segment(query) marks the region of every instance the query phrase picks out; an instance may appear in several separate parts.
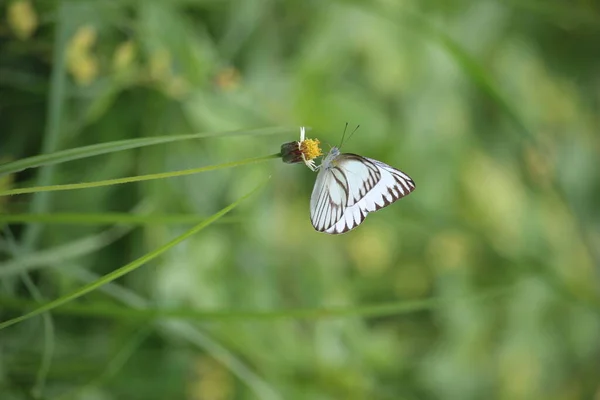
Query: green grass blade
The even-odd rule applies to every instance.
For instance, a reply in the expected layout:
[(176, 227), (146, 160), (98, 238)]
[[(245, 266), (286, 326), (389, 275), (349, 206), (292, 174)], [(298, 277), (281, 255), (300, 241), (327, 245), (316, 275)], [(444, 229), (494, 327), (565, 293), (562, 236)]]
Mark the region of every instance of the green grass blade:
[(162, 329), (167, 332), (172, 336), (181, 338), (210, 355), (227, 367), (240, 381), (245, 383), (255, 393), (253, 398), (264, 400), (279, 400), (285, 398), (279, 395), (273, 386), (266, 379), (262, 377), (244, 360), (242, 356), (236, 354), (210, 335), (190, 323), (183, 321), (161, 321), (160, 325)]
[(197, 225), (157, 249), (106, 275), (97, 280), (86, 285), (73, 292), (59, 298), (18, 317), (0, 323), (0, 330), (26, 320), (67, 303), (88, 293), (112, 281), (133, 271), (162, 254), (174, 246), (182, 242), (211, 224), (236, 207), (243, 201), (249, 197), (265, 185), (266, 181), (252, 191)]
[(106, 186), (159, 179), (169, 178), (194, 174), (221, 169), (229, 168), (261, 162), (280, 157), (279, 153), (270, 155), (252, 158), (226, 163), (213, 165), (191, 169), (176, 171), (135, 176), (131, 177), (121, 178), (90, 182), (71, 184), (53, 185), (14, 189), (0, 192), (0, 196), (16, 195), (20, 194), (46, 192), (82, 189)]
[[(61, 137), (63, 132), (64, 108), (66, 95), (67, 79), (67, 65), (66, 51), (73, 21), (69, 17), (73, 4), (66, 2), (61, 2), (58, 7), (56, 31), (53, 48), (52, 67), (46, 115), (47, 120), (42, 141), (41, 152), (46, 154), (56, 151), (60, 148)], [(36, 247), (37, 242), (41, 235), (44, 226), (37, 224), (30, 224), (25, 227), (20, 241), (23, 251), (27, 252)], [(30, 212), (47, 212), (51, 207), (51, 199), (49, 194), (43, 193), (32, 196), (29, 207)], [(38, 171), (35, 180), (36, 184), (42, 186), (52, 184), (55, 173), (55, 168), (51, 166)]]
[(415, 24), (419, 29), (441, 45), (465, 73), (481, 91), (491, 98), (509, 118), (517, 130), (523, 134), (528, 139), (532, 140), (534, 136), (530, 129), (526, 125), (521, 117), (500, 91), (494, 81), (480, 63), (475, 59), (461, 46), (457, 42), (444, 32), (438, 29), (424, 18), (412, 15), (418, 22)]
[(481, 91), (491, 98), (508, 117), (520, 133), (530, 140), (534, 137), (532, 131), (528, 128), (523, 119), (511, 105), (499, 89), (487, 72), (476, 59), (472, 56), (457, 42), (450, 36), (430, 22), (428, 19), (419, 13), (404, 9), (401, 13), (390, 12), (382, 8), (370, 8), (361, 3), (353, 3), (365, 11), (386, 19), (396, 24), (401, 21), (400, 27), (407, 27), (415, 31), (419, 32), (425, 37), (437, 44), (452, 57), (465, 74)]
[[(404, 301), (388, 302), (380, 304), (370, 305), (328, 308), (286, 309), (274, 311), (238, 311), (234, 310), (204, 311), (185, 309), (163, 309), (165, 310), (115, 307), (114, 305), (92, 305), (72, 304), (62, 307), (58, 312), (63, 314), (87, 317), (99, 317), (130, 320), (151, 320), (159, 318), (193, 320), (208, 322), (223, 321), (268, 321), (286, 319), (300, 319), (307, 320), (349, 317), (379, 317), (399, 315), (434, 309), (449, 305), (453, 302), (474, 302), (491, 300), (509, 294), (517, 285), (509, 285), (487, 290), (481, 294), (463, 297), (450, 298), (446, 297), (434, 297), (425, 299)], [(1, 304), (8, 308), (23, 309), (35, 305), (31, 301), (20, 299), (1, 299)]]
[[(241, 381), (253, 390), (257, 399), (274, 400), (282, 399), (268, 382), (259, 375), (237, 355), (221, 344), (214, 338), (199, 328), (194, 322), (166, 320), (159, 319), (156, 324), (160, 331), (170, 337), (175, 337), (183, 339), (198, 349), (209, 354), (225, 366)], [(132, 290), (122, 286), (115, 282), (110, 282), (100, 288), (99, 291), (123, 304), (135, 309), (148, 308), (154, 303)], [(98, 279), (97, 275), (86, 269), (78, 267), (66, 270), (58, 270), (58, 272), (76, 280), (87, 283)], [(62, 307), (57, 310), (62, 312)]]
[(69, 243), (59, 245), (55, 247), (25, 254), (0, 263), (0, 278), (18, 274), (23, 272), (42, 268), (54, 264), (62, 264), (71, 259), (84, 256), (107, 246), (124, 236), (132, 230), (130, 226), (115, 225), (99, 233), (77, 239)]
[[(0, 223), (33, 223), (56, 224), (83, 225), (98, 225), (117, 224), (140, 225), (187, 224), (198, 223), (206, 219), (205, 216), (194, 214), (151, 214), (137, 215), (129, 213), (37, 213), (33, 214), (27, 213), (22, 214), (0, 214)], [(235, 223), (243, 220), (243, 218), (235, 216), (233, 217), (223, 217), (217, 222), (222, 223)]]
[(110, 359), (102, 372), (98, 376), (81, 386), (55, 398), (59, 400), (78, 399), (85, 398), (86, 391), (93, 389), (94, 387), (98, 387), (105, 383), (118, 374), (119, 372), (132, 357), (152, 332), (152, 328), (150, 326), (146, 326), (135, 333), (131, 339)]
[(265, 128), (225, 132), (217, 132), (164, 136), (144, 138), (129, 139), (97, 144), (64, 150), (51, 153), (38, 155), (22, 159), (2, 165), (0, 165), (0, 175), (18, 172), (30, 168), (51, 165), (94, 156), (148, 146), (186, 140), (208, 138), (218, 138), (240, 136), (269, 135), (281, 134), (295, 132), (299, 128), (283, 127)]
[[(47, 121), (41, 147), (42, 154), (53, 152), (60, 148), (60, 144), (64, 117), (64, 110), (67, 82), (67, 60), (65, 56), (68, 41), (69, 29), (68, 8), (72, 5), (63, 3), (58, 6), (56, 29), (53, 48), (52, 67), (47, 108)], [(47, 312), (41, 312), (43, 323), (43, 347), (40, 365), (37, 371), (35, 381), (31, 389), (31, 395), (36, 398), (41, 398), (45, 390), (46, 380), (50, 370), (55, 350), (55, 330), (52, 316)], [(12, 254), (26, 253), (33, 249), (41, 235), (43, 226), (36, 224), (29, 224), (24, 229), (21, 240), (21, 248)], [(29, 208), (30, 212), (47, 212), (51, 206), (49, 193), (40, 193), (32, 196)], [(26, 272), (22, 272), (21, 277), (23, 282), (35, 299), (40, 303), (45, 301), (40, 290)], [(39, 171), (36, 177), (36, 184), (41, 185), (47, 185), (52, 183), (55, 173), (55, 167), (50, 167)]]
[[(35, 382), (31, 390), (32, 395), (36, 398), (40, 398), (45, 389), (46, 380), (51, 367), (55, 346), (55, 331), (53, 319), (50, 313), (46, 312), (41, 315), (43, 323), (43, 344), (40, 365), (36, 375)], [(34, 301), (36, 306), (45, 302), (44, 297), (31, 277), (25, 271), (20, 274), (22, 282)], [(3, 230), (6, 237), (7, 251), (14, 257), (18, 259), (22, 256), (21, 251), (16, 242), (11, 230)]]
[[(44, 336), (43, 334), (43, 346), (42, 355), (39, 368), (36, 374), (35, 383), (31, 391), (35, 398), (40, 398), (44, 392), (48, 375), (50, 371), (53, 358), (55, 351), (55, 331), (53, 319), (51, 314), (45, 311), (42, 315)], [(38, 305), (44, 301), (44, 299), (40, 291), (27, 273), (22, 273), (21, 276), (23, 282)]]

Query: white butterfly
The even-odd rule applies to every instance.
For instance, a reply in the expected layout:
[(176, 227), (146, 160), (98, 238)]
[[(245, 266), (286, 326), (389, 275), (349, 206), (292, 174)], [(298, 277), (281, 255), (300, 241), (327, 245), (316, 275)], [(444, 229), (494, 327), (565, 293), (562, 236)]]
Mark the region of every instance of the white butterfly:
[(391, 204), (415, 190), (415, 183), (408, 175), (382, 162), (350, 153), (341, 154), (337, 147), (333, 147), (324, 159), (319, 167), (319, 171), (311, 197), (310, 207), (312, 224), (317, 231), (332, 234), (339, 234), (344, 233), (355, 228), (363, 222), (368, 213), (376, 211)]

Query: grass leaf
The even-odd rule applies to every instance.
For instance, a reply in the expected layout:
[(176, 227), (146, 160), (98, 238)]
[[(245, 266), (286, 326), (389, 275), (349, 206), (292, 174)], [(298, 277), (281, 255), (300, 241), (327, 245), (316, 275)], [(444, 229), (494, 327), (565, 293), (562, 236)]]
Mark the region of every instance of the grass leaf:
[(281, 155), (278, 153), (272, 155), (250, 158), (238, 161), (184, 170), (143, 175), (129, 177), (81, 183), (43, 186), (13, 189), (0, 192), (0, 196), (16, 195), (21, 194), (82, 189), (121, 184), (182, 176), (183, 176), (221, 169), (241, 166), (277, 158)]
[[(285, 309), (273, 311), (239, 311), (233, 310), (203, 311), (187, 309), (142, 309), (118, 307), (111, 305), (89, 305), (73, 304), (62, 307), (59, 313), (87, 317), (99, 317), (130, 320), (151, 320), (162, 318), (205, 321), (268, 321), (286, 319), (301, 319), (306, 320), (351, 317), (380, 317), (406, 314), (443, 307), (453, 302), (474, 302), (491, 300), (509, 293), (514, 289), (515, 284), (489, 289), (480, 294), (453, 298), (443, 297), (437, 297), (415, 300), (387, 302), (381, 304), (328, 308)], [(22, 299), (6, 298), (0, 301), (7, 308), (21, 309), (31, 306), (36, 303)]]
[[(83, 225), (133, 224), (138, 225), (165, 224), (188, 224), (201, 222), (207, 218), (205, 216), (194, 214), (149, 214), (137, 215), (129, 213), (124, 213), (109, 212), (105, 213), (42, 213), (4, 214), (0, 214), (0, 223), (33, 223), (56, 224)], [(233, 223), (241, 221), (241, 217), (224, 217), (219, 220), (219, 223)]]
[(245, 130), (226, 132), (217, 132), (164, 136), (130, 139), (108, 142), (58, 151), (52, 153), (33, 156), (8, 163), (0, 166), (0, 175), (18, 172), (30, 168), (51, 165), (94, 156), (148, 146), (167, 143), (194, 139), (209, 138), (218, 138), (240, 136), (269, 135), (281, 134), (298, 130), (298, 128), (282, 127), (272, 127), (249, 130)]
[(112, 281), (133, 271), (162, 254), (174, 246), (182, 242), (211, 224), (239, 205), (244, 200), (249, 197), (265, 185), (266, 181), (233, 203), (229, 205), (202, 222), (155, 250), (104, 276), (99, 279), (84, 286), (71, 293), (65, 295), (42, 306), (37, 308), (30, 312), (15, 318), (0, 323), (0, 330), (26, 320), (67, 303), (88, 293), (98, 288), (107, 283)]

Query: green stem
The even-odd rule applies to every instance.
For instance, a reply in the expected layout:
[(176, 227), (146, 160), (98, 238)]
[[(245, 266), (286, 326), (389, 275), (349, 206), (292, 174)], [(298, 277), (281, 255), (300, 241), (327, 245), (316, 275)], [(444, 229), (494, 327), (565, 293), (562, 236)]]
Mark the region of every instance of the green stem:
[[(191, 224), (200, 222), (207, 218), (206, 216), (194, 214), (148, 214), (136, 215), (128, 213), (40, 213), (32, 214), (26, 213), (24, 214), (0, 214), (0, 223), (33, 223), (81, 225), (100, 225), (123, 224), (147, 225), (158, 224)], [(223, 223), (233, 223), (241, 221), (241, 217), (224, 217), (218, 222)]]
[[(67, 315), (73, 315), (92, 318), (96, 317), (129, 320), (137, 320), (146, 321), (160, 318), (194, 320), (207, 322), (226, 321), (269, 321), (285, 319), (300, 319), (304, 320), (327, 319), (349, 317), (361, 317), (370, 318), (375, 317), (394, 316), (439, 308), (458, 302), (474, 302), (487, 301), (507, 295), (513, 291), (517, 284), (509, 284), (509, 285), (491, 288), (479, 294), (461, 297), (436, 297), (414, 300), (406, 300), (368, 305), (354, 305), (346, 307), (290, 309), (285, 309), (270, 311), (249, 311), (227, 310), (207, 311), (184, 309), (141, 309), (120, 307), (100, 304), (96, 305), (70, 304), (63, 307), (57, 312)], [(24, 299), (6, 298), (0, 298), (0, 301), (4, 307), (11, 309), (25, 309), (35, 306), (33, 302)]]
[(51, 153), (45, 153), (0, 165), (0, 175), (18, 172), (26, 169), (57, 164), (90, 157), (132, 149), (187, 140), (192, 140), (212, 138), (217, 138), (215, 139), (243, 136), (270, 135), (287, 133), (297, 130), (297, 128), (283, 127), (271, 127), (247, 130), (241, 130), (225, 132), (207, 132), (191, 134), (173, 135), (127, 139), (96, 144), (62, 150)]
[(71, 190), (106, 186), (159, 179), (190, 175), (214, 170), (234, 167), (261, 162), (280, 157), (279, 153), (265, 156), (250, 158), (238, 161), (185, 170), (144, 175), (91, 182), (58, 185), (42, 186), (35, 187), (14, 189), (0, 192), (0, 196), (16, 195), (20, 194), (46, 192)]
[(137, 259), (90, 283), (74, 291), (47, 303), (25, 314), (0, 323), (0, 330), (54, 309), (97, 289), (102, 286), (119, 278), (135, 270), (143, 265), (159, 256), (174, 246), (182, 242), (214, 222), (233, 209), (265, 185), (266, 181), (249, 193), (239, 199), (210, 217), (167, 243)]

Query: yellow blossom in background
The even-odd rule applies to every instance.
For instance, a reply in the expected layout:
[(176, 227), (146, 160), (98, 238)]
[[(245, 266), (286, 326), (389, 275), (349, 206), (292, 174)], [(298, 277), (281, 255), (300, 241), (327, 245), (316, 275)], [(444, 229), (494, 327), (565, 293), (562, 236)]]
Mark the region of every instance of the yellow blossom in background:
[(95, 29), (90, 24), (79, 28), (67, 46), (67, 68), (75, 80), (78, 85), (88, 85), (97, 77), (99, 68), (96, 56), (92, 53), (92, 49), (97, 39), (97, 34)]
[(114, 71), (118, 73), (127, 69), (131, 65), (135, 58), (136, 54), (136, 47), (134, 41), (129, 40), (120, 44), (116, 49), (113, 55), (112, 66)]
[(165, 90), (168, 95), (172, 97), (177, 99), (181, 99), (184, 95), (188, 93), (189, 84), (185, 79), (179, 76), (172, 76), (166, 83)]
[(420, 263), (406, 262), (401, 258), (397, 262), (397, 266), (392, 268), (392, 274), (390, 278), (393, 282), (395, 295), (406, 298), (414, 298), (425, 297), (432, 291), (432, 282), (428, 268)]
[(191, 400), (227, 400), (233, 398), (234, 388), (231, 375), (225, 367), (213, 359), (206, 357), (202, 357), (195, 363), (194, 374), (194, 378), (188, 387), (188, 394), (187, 398)]
[(227, 67), (219, 72), (216, 77), (215, 80), (216, 85), (221, 89), (225, 91), (231, 91), (236, 89), (240, 86), (241, 76), (237, 69), (233, 67)]
[(472, 247), (468, 237), (465, 234), (458, 231), (446, 231), (433, 236), (429, 241), (426, 254), (430, 263), (439, 271), (458, 269), (468, 267), (472, 260)]
[(554, 160), (553, 161), (547, 153), (543, 155), (539, 148), (529, 145), (525, 147), (524, 156), (525, 164), (529, 172), (535, 179), (538, 184), (547, 188), (551, 187), (552, 183), (552, 178), (556, 171)]
[(507, 344), (499, 356), (499, 373), (500, 391), (505, 395), (501, 398), (512, 399), (525, 399), (532, 398), (532, 394), (536, 392), (536, 386), (540, 380), (540, 375), (542, 371), (542, 367), (534, 349), (526, 343), (520, 343), (516, 342)]
[(76, 32), (71, 42), (72, 47), (78, 49), (81, 51), (89, 51), (90, 49), (95, 43), (97, 39), (97, 33), (94, 27), (86, 25), (79, 28)]
[(30, 1), (26, 0), (19, 0), (11, 3), (8, 8), (7, 16), (8, 24), (17, 37), (22, 40), (25, 40), (32, 36), (38, 25), (38, 17)]
[(393, 249), (399, 248), (399, 243), (394, 243), (388, 238), (393, 237), (386, 230), (380, 226), (371, 225), (366, 226), (350, 238), (347, 250), (349, 255), (358, 271), (365, 276), (376, 276), (381, 274), (390, 267), (393, 254)]
[(151, 54), (149, 65), (149, 71), (150, 79), (156, 81), (164, 81), (172, 77), (171, 64), (171, 55), (169, 51), (165, 49), (159, 49)]
[(186, 93), (187, 95), (190, 86), (187, 80), (182, 76), (174, 74), (172, 66), (172, 55), (168, 50), (163, 48), (155, 51), (151, 54), (149, 64), (149, 78), (151, 82), (158, 85), (160, 89), (169, 96), (178, 99), (182, 98)]
[(482, 152), (473, 152), (470, 156), (469, 167), (464, 169), (462, 176), (467, 201), (470, 205), (468, 210), (469, 216), (473, 222), (483, 227), (486, 235), (491, 244), (502, 254), (516, 254), (523, 250), (524, 241), (522, 237), (524, 233), (520, 224), (525, 214), (527, 193), (515, 167), (505, 164)]

